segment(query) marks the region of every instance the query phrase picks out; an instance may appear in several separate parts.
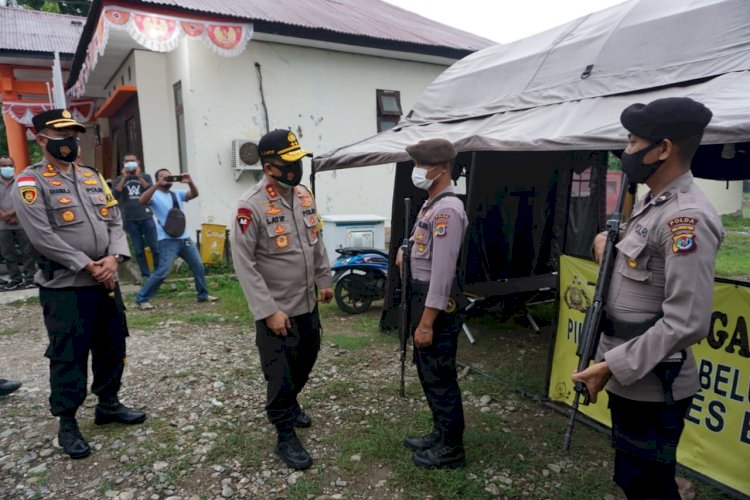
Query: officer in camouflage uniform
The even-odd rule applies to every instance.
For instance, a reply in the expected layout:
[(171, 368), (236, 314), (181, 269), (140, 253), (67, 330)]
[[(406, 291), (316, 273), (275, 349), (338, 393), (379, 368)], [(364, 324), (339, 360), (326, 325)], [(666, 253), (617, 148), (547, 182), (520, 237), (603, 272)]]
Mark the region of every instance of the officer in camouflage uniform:
[(79, 152), (78, 133), (86, 131), (66, 109), (55, 109), (37, 114), (32, 120), (37, 133), (36, 139), (44, 154), (44, 161), (26, 168), (17, 178), (14, 202), (17, 215), (31, 242), (42, 256), (35, 280), (40, 289), (40, 301), (49, 338), (49, 345), (44, 355), (50, 359), (51, 413), (59, 418), (58, 442), (71, 458), (84, 458), (90, 454), (90, 449), (80, 432), (74, 415), (86, 396), (88, 353), (92, 352), (93, 392), (100, 399), (95, 411), (95, 423), (142, 423), (146, 415), (119, 403), (118, 397), (125, 358), (125, 340), (128, 334), (124, 310), (117, 280), (117, 265), (130, 256), (119, 210), (103, 180), (96, 170), (74, 163)]
[(287, 130), (274, 130), (261, 138), (258, 147), (265, 174), (264, 178), (240, 198), (234, 224), (232, 248), (235, 268), (255, 321), (256, 341), (267, 386), (267, 400), (266, 409), (269, 420), (277, 428), (278, 440), (275, 451), (288, 466), (295, 469), (307, 469), (313, 461), (296, 436), (294, 427), (309, 427), (311, 422), (298, 403), (297, 398), (307, 381), (320, 349), (320, 324), (315, 293), (316, 284), (320, 291), (318, 300), (328, 303), (333, 297), (331, 272), (326, 250), (319, 232), (321, 224), (313, 197), (306, 187), (299, 185), (302, 175), (301, 159), (310, 154), (301, 149), (295, 134)]
[[(690, 171), (691, 161), (713, 114), (703, 105), (688, 98), (666, 98), (645, 104), (633, 104), (622, 112), (621, 122), (629, 132), (629, 143), (622, 157), (622, 169), (631, 182), (646, 183), (651, 190), (635, 207), (620, 236), (611, 284), (606, 299), (606, 315), (596, 363), (572, 378), (585, 382), (593, 400), (603, 387), (608, 391), (615, 453), (615, 481), (630, 499), (680, 499), (675, 479), (676, 450), (693, 396), (700, 388), (696, 364), (690, 346), (705, 338), (709, 332), (716, 255), (723, 237), (722, 221), (705, 195), (696, 185)], [(595, 258), (601, 259), (605, 236), (599, 235), (595, 241)]]
[(415, 357), (419, 378), (433, 416), (433, 431), (426, 436), (405, 438), (404, 445), (413, 451), (412, 459), (416, 465), (427, 468), (456, 468), (465, 465), (463, 442), (464, 418), (460, 389), (457, 382), (456, 357), (458, 335), (463, 320), (457, 305), (458, 296), (454, 287), (457, 264), (468, 222), (462, 201), (453, 194), (451, 183), (451, 162), (457, 154), (453, 145), (445, 139), (430, 139), (405, 148), (415, 163), (411, 178), (416, 187), (427, 190), (429, 195), (417, 217), (410, 239), (411, 291), (411, 329), (414, 333)]

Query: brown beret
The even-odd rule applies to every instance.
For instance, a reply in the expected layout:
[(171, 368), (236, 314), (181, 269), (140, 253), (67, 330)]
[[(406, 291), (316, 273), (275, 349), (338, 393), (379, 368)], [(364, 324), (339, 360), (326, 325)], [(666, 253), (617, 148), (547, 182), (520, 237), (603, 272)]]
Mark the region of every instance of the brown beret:
[(642, 138), (655, 141), (667, 138), (678, 141), (702, 133), (712, 118), (712, 113), (706, 106), (701, 103), (686, 97), (657, 99), (648, 104), (637, 103), (629, 106), (621, 113), (621, 122), (628, 131)]
[(436, 165), (449, 162), (455, 158), (457, 154), (456, 149), (450, 141), (443, 139), (430, 139), (421, 141), (416, 144), (406, 147), (406, 151), (415, 161), (426, 164), (432, 165)]

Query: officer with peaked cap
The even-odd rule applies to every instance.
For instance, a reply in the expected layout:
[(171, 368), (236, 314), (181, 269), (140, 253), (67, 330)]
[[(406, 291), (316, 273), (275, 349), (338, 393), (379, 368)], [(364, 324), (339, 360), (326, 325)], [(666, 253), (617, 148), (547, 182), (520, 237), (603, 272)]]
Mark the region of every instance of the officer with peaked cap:
[[(249, 307), (255, 319), (256, 341), (267, 386), (266, 412), (269, 420), (277, 428), (278, 438), (275, 452), (292, 469), (305, 469), (311, 467), (312, 459), (297, 437), (295, 428), (310, 427), (311, 420), (302, 409), (297, 398), (307, 381), (319, 352), (321, 332), (317, 301), (329, 302), (333, 297), (331, 272), (326, 250), (320, 233), (321, 221), (311, 192), (300, 184), (302, 176), (302, 158), (310, 154), (301, 148), (295, 134), (288, 130), (273, 130), (259, 140), (258, 149), (265, 175), (261, 181), (241, 196), (235, 218), (232, 247), (234, 264)], [(315, 287), (320, 288), (320, 295), (316, 299)]]
[(124, 406), (118, 399), (126, 352), (125, 347), (128, 330), (117, 278), (118, 264), (130, 256), (119, 210), (102, 178), (95, 169), (74, 163), (80, 151), (78, 135), (86, 129), (74, 120), (68, 109), (55, 109), (37, 114), (33, 119), (37, 142), (44, 153), (44, 161), (26, 168), (17, 178), (14, 202), (17, 215), (30, 240), (43, 257), (35, 279), (40, 291), (40, 301), (49, 338), (49, 345), (45, 353), (50, 363), (50, 412), (59, 418), (58, 442), (71, 458), (84, 458), (90, 454), (90, 448), (81, 434), (76, 421), (76, 412), (86, 397), (88, 354), (92, 353), (93, 382), (91, 390), (99, 399), (95, 412), (95, 424), (114, 422), (130, 424), (144, 422), (146, 414)]
[[(427, 468), (455, 468), (465, 465), (465, 455), (463, 445), (464, 418), (460, 389), (457, 382), (456, 361), (457, 341), (462, 319), (457, 303), (458, 297), (453, 296), (457, 264), (468, 222), (462, 201), (454, 194), (451, 184), (451, 163), (457, 154), (453, 144), (444, 139), (429, 139), (407, 147), (406, 152), (415, 160), (411, 178), (415, 186), (428, 192), (428, 197), (418, 215), (410, 240), (411, 296), (412, 326), (415, 357), (419, 378), (433, 417), (433, 431), (425, 436), (404, 438), (404, 445), (413, 451), (412, 460), (416, 465)], [(399, 254), (398, 265), (404, 256)]]
[[(675, 479), (676, 450), (693, 397), (700, 387), (696, 364), (690, 346), (707, 337), (711, 315), (715, 258), (723, 237), (723, 229), (719, 215), (694, 180), (690, 171), (692, 159), (713, 114), (704, 105), (688, 98), (666, 98), (643, 104), (633, 104), (622, 111), (621, 122), (628, 131), (629, 143), (622, 156), (622, 169), (630, 182), (645, 183), (651, 190), (636, 205), (620, 236), (612, 279), (606, 299), (606, 314), (596, 363), (573, 376), (573, 380), (585, 382), (593, 401), (603, 388), (608, 392), (615, 452), (615, 481), (630, 499), (662, 498), (680, 499)], [(595, 258), (601, 259), (604, 235), (598, 235), (595, 241)]]

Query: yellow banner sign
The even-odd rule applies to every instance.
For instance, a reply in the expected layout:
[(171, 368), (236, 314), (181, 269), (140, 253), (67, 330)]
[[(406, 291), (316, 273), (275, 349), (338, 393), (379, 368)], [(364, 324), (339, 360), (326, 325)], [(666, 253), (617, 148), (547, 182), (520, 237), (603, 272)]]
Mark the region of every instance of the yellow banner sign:
[[(711, 327), (706, 339), (692, 347), (698, 366), (701, 390), (695, 397), (686, 419), (686, 426), (678, 448), (678, 462), (743, 494), (750, 495), (750, 392), (750, 335), (747, 330), (750, 317), (750, 287), (735, 284), (715, 283)], [(587, 307), (592, 301), (599, 268), (592, 262), (563, 255), (560, 266), (560, 307), (548, 396), (553, 400), (571, 404), (575, 395), (570, 377), (577, 367), (576, 347)], [(607, 426), (611, 426), (606, 394), (601, 394), (597, 404), (579, 407), (583, 413)]]

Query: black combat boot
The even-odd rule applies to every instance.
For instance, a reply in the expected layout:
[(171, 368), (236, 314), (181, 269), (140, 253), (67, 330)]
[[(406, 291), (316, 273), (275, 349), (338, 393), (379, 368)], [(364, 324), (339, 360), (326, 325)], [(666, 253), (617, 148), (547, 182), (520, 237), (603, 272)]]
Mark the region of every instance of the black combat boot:
[(18, 381), (14, 381), (2, 379), (0, 379), (0, 396), (8, 395), (12, 393), (21, 387), (22, 383)]
[(300, 442), (297, 437), (293, 427), (278, 428), (278, 441), (274, 452), (291, 468), (297, 470), (303, 470), (309, 468), (312, 464), (312, 459)]
[(431, 433), (423, 436), (406, 436), (404, 439), (403, 444), (412, 451), (416, 451), (428, 449), (440, 442), (441, 434), (439, 429), (436, 426)]
[(63, 450), (67, 454), (73, 459), (80, 459), (90, 456), (91, 450), (88, 444), (81, 435), (77, 422), (74, 416), (59, 416), (59, 422), (58, 441)]
[(418, 466), (429, 469), (438, 468), (449, 468), (453, 469), (465, 466), (466, 462), (463, 444), (461, 436), (455, 436), (455, 437), (444, 435), (440, 441), (432, 447), (427, 449), (413, 452), (412, 457), (413, 462)]
[(101, 398), (95, 410), (95, 425), (102, 425), (113, 422), (125, 424), (139, 424), (145, 421), (146, 417), (145, 413), (128, 407), (119, 402), (117, 397), (105, 399)]
[(300, 408), (300, 412), (296, 417), (293, 423), (294, 427), (299, 428), (309, 428), (312, 424), (311, 418), (306, 414), (302, 408)]

